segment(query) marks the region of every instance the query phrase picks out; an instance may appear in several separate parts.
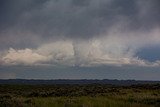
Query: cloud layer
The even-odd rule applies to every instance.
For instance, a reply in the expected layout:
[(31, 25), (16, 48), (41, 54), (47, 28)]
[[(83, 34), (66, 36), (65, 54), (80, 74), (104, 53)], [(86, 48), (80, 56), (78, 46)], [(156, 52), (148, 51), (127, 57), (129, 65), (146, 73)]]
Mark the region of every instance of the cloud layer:
[(114, 0), (43, 0), (36, 1), (30, 0), (15, 0), (17, 1), (1, 0), (0, 13), (1, 16), (0, 21), (0, 65), (54, 65), (81, 66), (89, 66), (112, 65), (118, 66), (123, 65), (153, 66), (159, 66), (159, 59), (157, 59), (153, 62), (140, 58), (137, 53), (147, 47), (154, 46), (160, 46), (160, 21), (159, 23), (160, 15), (160, 4), (159, 0), (120, 0), (122, 1)]
[[(160, 43), (159, 34), (159, 30), (153, 30), (153, 31), (149, 33), (134, 32), (134, 33), (130, 32), (124, 33), (111, 32), (106, 36), (84, 40), (79, 39), (75, 40), (61, 40), (53, 42), (43, 44), (40, 46), (34, 49), (16, 49), (10, 48), (8, 51), (1, 54), (1, 60), (2, 64), (7, 65), (49, 65), (53, 66), (57, 65), (78, 66), (91, 66), (112, 65), (119, 66), (124, 65), (128, 65), (149, 66), (159, 66), (160, 64), (158, 59), (154, 62), (150, 62), (144, 59), (142, 59), (137, 56), (137, 52), (142, 48), (149, 45), (159, 44)], [(135, 34), (140, 36), (134, 36)], [(145, 40), (144, 42), (141, 40)]]

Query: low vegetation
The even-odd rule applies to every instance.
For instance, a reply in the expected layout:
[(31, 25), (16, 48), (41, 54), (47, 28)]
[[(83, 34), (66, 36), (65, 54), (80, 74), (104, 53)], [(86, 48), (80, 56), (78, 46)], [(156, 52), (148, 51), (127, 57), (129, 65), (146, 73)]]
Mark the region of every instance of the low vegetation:
[(142, 85), (121, 86), (105, 85), (100, 84), (80, 85), (68, 85), (64, 84), (66, 85), (0, 85), (0, 107), (160, 107), (160, 84), (156, 84), (148, 85), (150, 84)]

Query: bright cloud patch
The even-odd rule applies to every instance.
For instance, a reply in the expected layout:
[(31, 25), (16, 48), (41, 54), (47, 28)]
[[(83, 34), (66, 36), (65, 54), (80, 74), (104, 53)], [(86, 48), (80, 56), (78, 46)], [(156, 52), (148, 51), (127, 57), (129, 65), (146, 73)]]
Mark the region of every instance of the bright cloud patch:
[(5, 64), (10, 65), (15, 65), (20, 64), (29, 65), (36, 64), (41, 62), (45, 62), (48, 61), (49, 58), (46, 56), (41, 55), (37, 53), (30, 49), (18, 50), (16, 50), (11, 48), (7, 51), (9, 52), (4, 56), (2, 58), (2, 62), (3, 60)]

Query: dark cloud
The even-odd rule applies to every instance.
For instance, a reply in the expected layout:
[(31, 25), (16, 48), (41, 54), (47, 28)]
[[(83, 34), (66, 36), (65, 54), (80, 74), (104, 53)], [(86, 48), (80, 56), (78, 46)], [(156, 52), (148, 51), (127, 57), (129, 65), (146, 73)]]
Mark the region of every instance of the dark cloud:
[[(29, 32), (35, 34), (44, 39), (55, 38), (59, 38), (59, 37), (63, 38), (67, 37), (68, 38), (90, 38), (107, 32), (113, 26), (120, 23), (122, 27), (121, 30), (124, 31), (142, 29), (147, 29), (145, 30), (151, 29), (156, 26), (159, 26), (160, 11), (159, 4), (160, 4), (159, 0), (129, 0), (131, 1), (123, 0), (120, 1), (116, 0), (103, 0), (99, 1), (95, 0), (55, 0), (14, 0), (16, 1), (8, 0), (1, 0), (1, 6), (0, 12), (1, 16), (0, 21), (0, 31), (2, 32), (12, 30), (13, 35), (17, 34), (14, 32), (20, 32), (19, 36), (23, 32)], [(19, 38), (23, 38), (23, 36)]]
[[(130, 50), (130, 47), (141, 48), (146, 44), (143, 42), (150, 43), (147, 41), (156, 41), (158, 37), (158, 31), (160, 24), (159, 20), (160, 18), (160, 13), (159, 0), (98, 0), (37, 0), (1, 0), (0, 3), (0, 50), (6, 50), (11, 47), (15, 49), (25, 50), (25, 48), (29, 48), (30, 50), (41, 47), (44, 44), (61, 40), (61, 41), (70, 39), (74, 41), (70, 43), (76, 51), (78, 47), (78, 52), (82, 52), (82, 48), (87, 47), (86, 45), (82, 46), (78, 44), (84, 43), (82, 41), (89, 41), (93, 38), (100, 38), (100, 45), (104, 45), (103, 48), (105, 49), (100, 49), (98, 47), (97, 51), (102, 50), (106, 50), (102, 53), (110, 52), (115, 54), (120, 53), (127, 53), (129, 52), (121, 52), (127, 49)], [(108, 36), (110, 40), (107, 38), (103, 41), (101, 37)], [(151, 39), (152, 33), (155, 33), (154, 40)], [(97, 43), (90, 43), (91, 46)], [(146, 36), (146, 41), (143, 40)], [(118, 49), (118, 51), (113, 49), (112, 48)], [(136, 36), (138, 38), (132, 38)], [(124, 54), (119, 56), (125, 56)], [(77, 52), (73, 52), (74, 54)], [(153, 30), (156, 29), (156, 31)]]
[[(153, 79), (158, 80), (160, 61), (159, 53), (160, 37), (160, 0), (0, 0), (0, 74), (0, 78), (44, 78), (48, 79), (53, 78), (96, 78), (100, 79), (105, 78), (113, 78), (126, 79), (130, 78), (141, 79)], [(115, 66), (110, 68), (108, 65)], [(155, 71), (154, 73), (150, 71)]]

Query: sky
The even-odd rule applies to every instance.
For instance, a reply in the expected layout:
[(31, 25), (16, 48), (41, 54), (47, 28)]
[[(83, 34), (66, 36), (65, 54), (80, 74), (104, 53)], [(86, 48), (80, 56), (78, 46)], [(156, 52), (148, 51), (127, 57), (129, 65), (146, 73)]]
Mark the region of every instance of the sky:
[(160, 80), (160, 0), (0, 0), (0, 79), (14, 79), (18, 78), (25, 79), (117, 79), (154, 80)]

